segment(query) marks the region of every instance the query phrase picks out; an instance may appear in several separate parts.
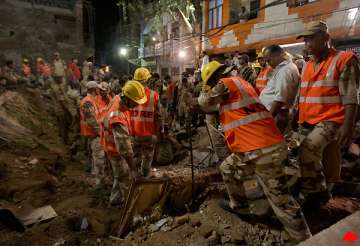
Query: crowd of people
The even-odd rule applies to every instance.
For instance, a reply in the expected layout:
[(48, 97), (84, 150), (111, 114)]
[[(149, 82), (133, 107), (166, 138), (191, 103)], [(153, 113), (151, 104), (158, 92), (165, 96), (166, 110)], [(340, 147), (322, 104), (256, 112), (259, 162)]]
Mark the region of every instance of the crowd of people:
[[(59, 131), (65, 143), (71, 144), (75, 148), (79, 132), (86, 138), (90, 148), (92, 168), (96, 187), (101, 187), (105, 177), (104, 167), (107, 159), (111, 164), (113, 181), (110, 198), (110, 204), (123, 204), (125, 196), (125, 187), (129, 179), (152, 176), (151, 166), (153, 162), (157, 142), (184, 127), (187, 121), (194, 127), (204, 124), (208, 127), (213, 146), (219, 160), (221, 172), (229, 198), (220, 204), (224, 209), (239, 215), (246, 214), (265, 216), (272, 210), (295, 243), (312, 236), (302, 212), (303, 207), (317, 208), (331, 198), (331, 185), (340, 178), (340, 147), (350, 143), (358, 103), (357, 94), (360, 73), (358, 60), (352, 52), (339, 51), (329, 46), (330, 39), (326, 23), (319, 21), (308, 22), (300, 38), (304, 38), (306, 48), (312, 56), (305, 59), (300, 55), (290, 55), (278, 45), (270, 45), (258, 54), (255, 62), (249, 63), (249, 56), (236, 54), (224, 61), (212, 60), (204, 51), (201, 67), (192, 74), (183, 74), (181, 80), (176, 82), (168, 74), (162, 78), (143, 67), (136, 69), (133, 76), (127, 75), (120, 79), (112, 75), (107, 66), (102, 66), (94, 72), (91, 60), (84, 61), (82, 72), (73, 58), (67, 66), (58, 53), (54, 53), (54, 61), (50, 65), (40, 58), (36, 60), (37, 72), (34, 76), (26, 59), (22, 65), (22, 76), (16, 75), (13, 62), (9, 61), (1, 72), (1, 82), (11, 83), (17, 80), (24, 80), (28, 83), (49, 89), (56, 104), (55, 114), (58, 119)], [(296, 184), (289, 188), (285, 168), (288, 157), (288, 141), (290, 131), (298, 132), (297, 151), (298, 167)], [(75, 136), (70, 140), (71, 131)]]

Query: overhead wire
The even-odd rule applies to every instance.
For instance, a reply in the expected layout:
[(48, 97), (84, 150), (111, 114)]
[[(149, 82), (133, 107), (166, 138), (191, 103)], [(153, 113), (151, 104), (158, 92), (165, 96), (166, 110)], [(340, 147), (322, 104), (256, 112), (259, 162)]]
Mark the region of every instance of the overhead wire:
[[(360, 5), (353, 6), (320, 13), (299, 17), (291, 18), (287, 18), (274, 20), (264, 21), (255, 24), (269, 24), (274, 23), (271, 25), (266, 25), (261, 27), (257, 27), (255, 31), (252, 31), (252, 33), (257, 34), (264, 34), (264, 32), (256, 32), (256, 30), (269, 29), (269, 28), (292, 23), (302, 20), (322, 16), (332, 14), (349, 10), (355, 8), (360, 8)], [(177, 38), (179, 44), (186, 42), (194, 38), (204, 37), (206, 39), (199, 40), (200, 44), (206, 42), (212, 38), (224, 35), (223, 30), (227, 27), (232, 25), (236, 25), (238, 23), (228, 23), (217, 30), (213, 33), (206, 35), (209, 31), (198, 33), (197, 34), (191, 33), (187, 33), (182, 35)], [(264, 6), (257, 9), (259, 11), (285, 3), (287, 1), (279, 0)], [(237, 30), (236, 33), (237, 34), (247, 33), (249, 30)], [(165, 43), (171, 40), (169, 39), (161, 41)], [(135, 43), (137, 42), (129, 40), (128, 38), (129, 42)], [(354, 18), (353, 24), (354, 26), (356, 18)], [(253, 11), (256, 12), (256, 10)]]

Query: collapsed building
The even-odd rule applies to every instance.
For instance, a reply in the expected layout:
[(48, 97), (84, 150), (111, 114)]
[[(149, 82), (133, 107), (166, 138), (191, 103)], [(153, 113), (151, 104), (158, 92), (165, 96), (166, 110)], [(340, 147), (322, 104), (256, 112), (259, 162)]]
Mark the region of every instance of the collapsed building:
[[(288, 236), (274, 217), (266, 218), (238, 217), (220, 208), (217, 203), (226, 193), (216, 163), (216, 156), (212, 161), (211, 145), (204, 126), (193, 130), (194, 136), (192, 141), (194, 158), (192, 167), (189, 150), (185, 149), (185, 154), (174, 160), (170, 165), (154, 166), (155, 178), (140, 180), (129, 185), (127, 202), (121, 206), (111, 207), (107, 199), (111, 187), (106, 187), (100, 192), (93, 191), (91, 175), (86, 172), (87, 161), (84, 147), (75, 157), (70, 155), (69, 147), (62, 144), (57, 129), (52, 100), (39, 89), (26, 87), (18, 84), (15, 88), (2, 89), (0, 94), (0, 228), (2, 236), (0, 242), (5, 245), (74, 245), (207, 245), (291, 245)], [(360, 177), (359, 158), (353, 150), (353, 154), (346, 152), (343, 167), (343, 181), (334, 185), (334, 198), (318, 211), (304, 211), (313, 235), (360, 209), (360, 188), (356, 181)], [(179, 141), (189, 141), (185, 134), (180, 132)], [(107, 186), (112, 183), (108, 179)]]

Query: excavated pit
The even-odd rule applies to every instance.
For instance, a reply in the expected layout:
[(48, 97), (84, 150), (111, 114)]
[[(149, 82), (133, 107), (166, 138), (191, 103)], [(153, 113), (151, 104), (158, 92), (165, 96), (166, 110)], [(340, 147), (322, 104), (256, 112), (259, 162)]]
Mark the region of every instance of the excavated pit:
[[(196, 149), (195, 156), (194, 202), (192, 202), (192, 187), (190, 161), (188, 156), (178, 163), (168, 166), (155, 167), (157, 177), (169, 177), (168, 185), (163, 196), (152, 204), (144, 215), (138, 217), (135, 225), (129, 228), (129, 232), (121, 240), (117, 234), (122, 215), (120, 207), (109, 205), (108, 200), (112, 179), (107, 179), (105, 189), (96, 193), (93, 188), (94, 181), (86, 170), (87, 166), (84, 151), (79, 152), (77, 156), (70, 157), (68, 146), (62, 144), (58, 135), (52, 102), (48, 96), (39, 90), (20, 87), (15, 90), (0, 91), (0, 207), (11, 209), (16, 212), (27, 211), (50, 204), (59, 215), (54, 219), (34, 225), (21, 234), (0, 224), (0, 245), (116, 245), (288, 245), (289, 239), (275, 218), (270, 218), (264, 221), (254, 219), (240, 218), (218, 207), (219, 200), (227, 193), (216, 168), (201, 168), (199, 163), (207, 153), (206, 149), (209, 144), (205, 128), (199, 128), (194, 136), (193, 144)], [(335, 198), (318, 211), (304, 211), (311, 229), (314, 234), (326, 228), (350, 214), (360, 210), (359, 186), (354, 184), (353, 168), (358, 169), (358, 157), (351, 166), (347, 165), (345, 174), (349, 183), (335, 186), (334, 190)], [(162, 205), (160, 212), (156, 215), (158, 205)]]

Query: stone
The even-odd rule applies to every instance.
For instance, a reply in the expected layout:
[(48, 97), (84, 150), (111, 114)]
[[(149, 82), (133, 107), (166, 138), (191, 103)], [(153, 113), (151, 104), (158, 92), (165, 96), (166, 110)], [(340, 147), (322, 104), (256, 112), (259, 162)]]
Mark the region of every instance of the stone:
[(221, 244), (224, 245), (226, 243), (231, 242), (231, 236), (229, 235), (224, 235), (226, 236), (222, 236), (221, 239)]
[(188, 222), (189, 222), (189, 216), (188, 214), (184, 214), (186, 215), (180, 216), (175, 218), (175, 224), (180, 225), (184, 224)]
[(32, 159), (29, 163), (29, 164), (34, 165), (38, 164), (39, 160), (36, 158)]
[(209, 238), (207, 237), (211, 236), (212, 232), (213, 231), (217, 229), (215, 226), (212, 226), (207, 224), (203, 224), (203, 225), (199, 227), (199, 234), (205, 238)]
[(191, 218), (190, 219), (190, 223), (193, 227), (197, 227), (201, 226), (201, 222), (199, 218), (195, 218), (193, 217)]
[(208, 246), (216, 246), (219, 242), (220, 237), (219, 236), (217, 232), (216, 231), (212, 231), (211, 235), (207, 238), (207, 242), (206, 240)]

